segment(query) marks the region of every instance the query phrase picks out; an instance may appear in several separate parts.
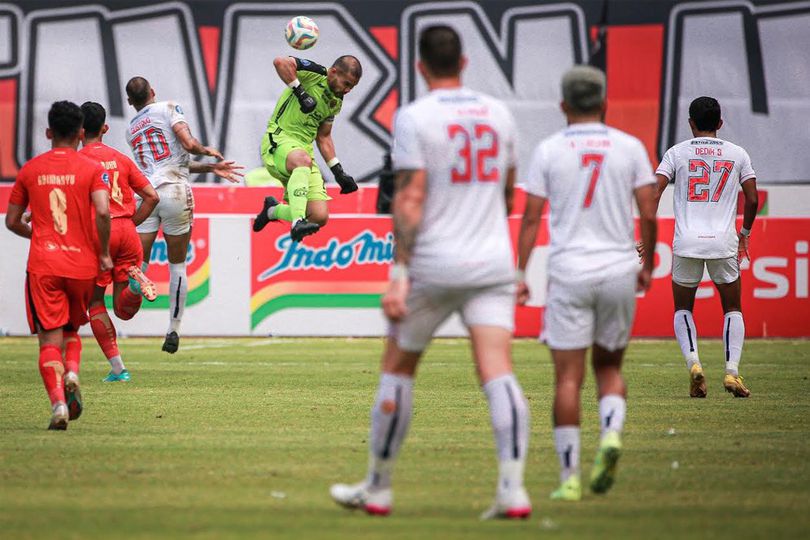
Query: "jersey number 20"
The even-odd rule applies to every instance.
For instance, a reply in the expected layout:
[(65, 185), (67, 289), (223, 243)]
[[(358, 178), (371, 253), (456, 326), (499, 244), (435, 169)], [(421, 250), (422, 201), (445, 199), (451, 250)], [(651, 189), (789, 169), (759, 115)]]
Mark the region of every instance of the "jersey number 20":
[(458, 151), (456, 165), (451, 171), (451, 179), (453, 183), (469, 183), (473, 180), (481, 182), (498, 182), (500, 178), (500, 171), (496, 164), (490, 161), (497, 159), (499, 151), (498, 134), (491, 125), (483, 123), (475, 123), (469, 128), (460, 124), (452, 124), (447, 127), (447, 134), (450, 140), (455, 143), (460, 140), (462, 146)]

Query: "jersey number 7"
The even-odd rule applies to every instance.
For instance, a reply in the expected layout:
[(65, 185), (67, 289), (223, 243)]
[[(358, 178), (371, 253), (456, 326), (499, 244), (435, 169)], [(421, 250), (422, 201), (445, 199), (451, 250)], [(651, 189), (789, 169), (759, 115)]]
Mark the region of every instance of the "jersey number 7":
[(456, 166), (451, 170), (451, 179), (453, 183), (468, 183), (474, 180), (481, 182), (496, 182), (500, 180), (500, 171), (497, 165), (488, 163), (489, 160), (497, 159), (499, 152), (498, 134), (491, 125), (483, 123), (474, 123), (470, 129), (460, 124), (452, 124), (447, 126), (447, 134), (452, 143), (461, 140), (461, 147), (458, 151)]
[(588, 208), (591, 206), (597, 182), (601, 173), (601, 169), (604, 158), (604, 154), (596, 153), (588, 153), (581, 156), (581, 165), (583, 168), (587, 167), (590, 171), (590, 177), (588, 187), (584, 201), (583, 207)]

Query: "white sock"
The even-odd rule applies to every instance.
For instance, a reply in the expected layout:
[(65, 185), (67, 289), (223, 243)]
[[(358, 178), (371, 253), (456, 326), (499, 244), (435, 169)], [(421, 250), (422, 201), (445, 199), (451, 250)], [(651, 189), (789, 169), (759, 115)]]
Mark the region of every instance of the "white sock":
[(555, 446), (560, 462), (560, 479), (561, 483), (566, 481), (572, 475), (579, 475), (580, 434), (580, 430), (579, 426), (569, 426), (554, 427)]
[(123, 363), (120, 354), (107, 359), (111, 366), (111, 371), (116, 375), (120, 374), (124, 369), (126, 369)]
[(170, 323), (169, 332), (179, 332), (180, 325), (182, 318), (186, 301), (188, 286), (188, 282), (186, 270), (186, 262), (176, 264), (172, 263), (169, 264), (170, 276), (169, 292), (170, 308)]
[(674, 327), (675, 335), (687, 364), (687, 369), (690, 370), (694, 364), (702, 367), (699, 359), (698, 352), (697, 333), (696, 328), (691, 311), (685, 310), (677, 310), (674, 316)]
[(377, 489), (391, 488), (391, 476), (397, 456), (408, 429), (412, 414), (412, 398), (413, 378), (408, 376), (383, 373), (380, 379), (376, 400), (372, 410), (371, 432), (369, 439), (369, 468), (367, 478), (367, 482), (370, 487)]
[(529, 423), (528, 407), (522, 390), (514, 375), (510, 373), (491, 380), (482, 386), (488, 400), (492, 424), (496, 445), (499, 463), (499, 475), (498, 488), (504, 490), (510, 490), (523, 486), (523, 472), (528, 443)]
[(745, 335), (745, 328), (743, 316), (741, 312), (736, 311), (726, 313), (724, 319), (724, 325), (723, 338), (725, 351), (726, 367), (726, 373), (737, 376)]
[(622, 396), (613, 394), (614, 395), (606, 395), (599, 400), (599, 412), (602, 437), (610, 431), (622, 432), (626, 414), (626, 401)]

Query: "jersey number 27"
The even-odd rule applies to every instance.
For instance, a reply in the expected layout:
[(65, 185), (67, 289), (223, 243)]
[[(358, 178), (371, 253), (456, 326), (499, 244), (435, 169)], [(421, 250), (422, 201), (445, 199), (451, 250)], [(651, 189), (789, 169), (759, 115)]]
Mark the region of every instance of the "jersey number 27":
[[(722, 160), (714, 160), (711, 168), (703, 159), (689, 159), (689, 172), (698, 174), (689, 176), (688, 191), (688, 202), (705, 202), (711, 200), (711, 202), (718, 202), (722, 194), (734, 165), (734, 161)], [(720, 178), (710, 200), (709, 193), (710, 174), (712, 171), (716, 173), (720, 173)]]

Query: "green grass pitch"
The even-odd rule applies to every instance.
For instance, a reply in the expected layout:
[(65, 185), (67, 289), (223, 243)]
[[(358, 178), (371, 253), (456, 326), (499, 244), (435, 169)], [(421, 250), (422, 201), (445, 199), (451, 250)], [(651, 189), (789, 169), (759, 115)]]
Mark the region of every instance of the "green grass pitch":
[[(531, 403), (532, 429), (526, 483), (535, 508), (531, 519), (520, 522), (478, 522), (494, 493), (496, 466), (486, 401), (477, 385), (465, 340), (436, 340), (424, 359), (415, 388), (415, 413), (395, 476), (395, 506), (390, 518), (375, 518), (336, 507), (327, 496), (330, 483), (359, 480), (365, 472), (369, 412), (378, 377), (380, 339), (183, 339), (178, 355), (163, 354), (156, 339), (123, 339), (120, 345), (134, 380), (130, 383), (103, 384), (108, 367), (93, 339), (85, 337), (82, 373), (85, 413), (64, 432), (47, 432), (49, 408), (36, 365), (36, 344), (33, 339), (0, 338), (0, 535), (4, 538), (379, 538), (392, 539), (449, 538), (810, 538), (810, 341), (747, 341), (741, 369), (752, 392), (751, 399), (735, 399), (723, 391), (721, 343), (703, 340), (700, 350), (710, 388), (707, 400), (688, 399), (687, 374), (675, 342), (632, 342), (624, 369), (629, 388), (628, 417), (618, 481), (608, 496), (585, 495), (582, 503), (552, 503), (547, 496), (556, 485), (558, 466), (551, 436), (552, 371), (547, 349), (531, 340), (514, 343), (515, 369)], [(587, 477), (597, 441), (597, 412), (591, 373), (583, 393), (583, 476)]]

